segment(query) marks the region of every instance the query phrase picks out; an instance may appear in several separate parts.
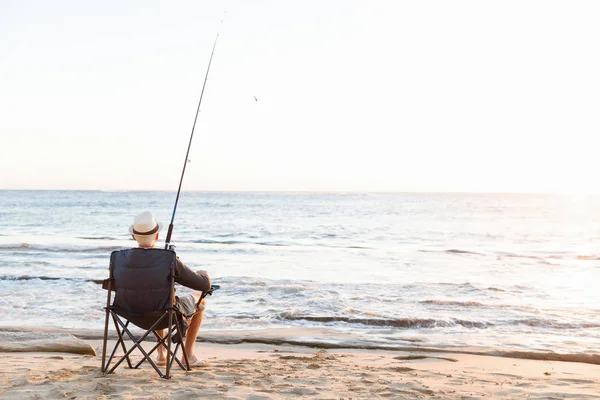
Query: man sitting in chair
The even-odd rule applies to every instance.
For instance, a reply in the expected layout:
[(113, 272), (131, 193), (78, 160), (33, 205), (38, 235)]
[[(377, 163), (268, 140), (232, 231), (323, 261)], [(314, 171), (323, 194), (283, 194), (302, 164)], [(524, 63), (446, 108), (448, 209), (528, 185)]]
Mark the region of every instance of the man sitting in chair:
[[(195, 354), (195, 342), (198, 335), (203, 318), (206, 302), (204, 298), (200, 303), (202, 293), (197, 292), (183, 296), (176, 296), (176, 302), (175, 307), (186, 317), (192, 315), (187, 331), (184, 344), (190, 367), (204, 367), (209, 366), (207, 362), (199, 359)], [(145, 211), (135, 217), (134, 222), (129, 229), (132, 236), (137, 242), (140, 248), (153, 248), (158, 240), (162, 224), (156, 221), (151, 212)], [(207, 272), (202, 270), (194, 272), (177, 258), (175, 270), (175, 282), (195, 290), (206, 292), (211, 289), (211, 280)], [(166, 350), (164, 346), (158, 347), (158, 355), (157, 364), (162, 365), (166, 364)], [(164, 338), (164, 330), (157, 330), (158, 335)]]

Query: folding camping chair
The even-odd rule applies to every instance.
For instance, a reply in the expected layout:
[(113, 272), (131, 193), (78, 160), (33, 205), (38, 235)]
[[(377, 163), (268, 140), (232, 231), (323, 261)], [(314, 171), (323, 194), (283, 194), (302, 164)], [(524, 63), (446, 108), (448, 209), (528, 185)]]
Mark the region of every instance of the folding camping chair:
[[(103, 281), (103, 289), (108, 289), (102, 358), (102, 374), (111, 374), (123, 361), (127, 361), (129, 368), (137, 369), (144, 361), (148, 361), (160, 377), (169, 379), (172, 365), (175, 360), (180, 368), (186, 371), (190, 370), (188, 357), (182, 344), (186, 328), (181, 314), (174, 306), (175, 293), (174, 284), (176, 260), (176, 253), (172, 250), (137, 248), (111, 252), (109, 278)], [(118, 339), (107, 361), (107, 347), (109, 318), (113, 320)], [(163, 372), (150, 356), (163, 344), (167, 350), (166, 366)], [(149, 337), (156, 337), (157, 343), (149, 352), (143, 349), (142, 342)], [(131, 324), (143, 329), (144, 333), (137, 339), (130, 330)], [(144, 357), (134, 365), (130, 355), (137, 349)], [(110, 367), (119, 347), (125, 353)], [(201, 296), (200, 301), (219, 287), (215, 285)], [(156, 331), (167, 328), (167, 334), (161, 338)], [(180, 346), (183, 354), (183, 363), (176, 355)], [(111, 291), (115, 292), (114, 301), (111, 305)], [(133, 344), (127, 349), (128, 338)], [(173, 342), (176, 348), (171, 351)], [(143, 277), (143, 285), (139, 285)]]

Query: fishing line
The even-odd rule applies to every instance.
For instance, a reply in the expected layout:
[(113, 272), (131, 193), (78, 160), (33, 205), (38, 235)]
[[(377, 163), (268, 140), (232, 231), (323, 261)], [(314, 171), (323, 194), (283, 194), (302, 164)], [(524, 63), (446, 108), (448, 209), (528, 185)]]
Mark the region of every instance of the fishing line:
[(200, 109), (210, 69), (216, 46), (223, 20), (221, 22), (219, 29), (215, 38), (205, 77), (200, 96), (194, 121), (185, 158), (182, 171), (178, 189), (175, 202), (171, 220), (168, 229), (167, 235), (165, 241), (165, 249), (169, 249), (174, 225), (173, 224), (181, 191), (182, 184), (187, 165), (189, 161), (189, 154)]

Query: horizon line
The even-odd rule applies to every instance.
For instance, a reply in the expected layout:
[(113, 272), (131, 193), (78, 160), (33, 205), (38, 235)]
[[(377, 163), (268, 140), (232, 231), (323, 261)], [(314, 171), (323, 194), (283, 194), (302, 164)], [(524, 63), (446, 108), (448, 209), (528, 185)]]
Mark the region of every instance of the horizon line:
[[(183, 192), (194, 193), (262, 193), (285, 194), (474, 194), (497, 195), (552, 195), (575, 196), (589, 196), (600, 195), (600, 192), (580, 193), (549, 191), (526, 192), (510, 191), (447, 191), (441, 190), (437, 191), (433, 190), (429, 191), (410, 190), (402, 191), (384, 191), (368, 190), (364, 191), (356, 190), (229, 190), (203, 189), (201, 190), (186, 190)], [(28, 191), (47, 192), (104, 192), (108, 193), (113, 192), (153, 192), (176, 193), (178, 190), (154, 189), (38, 189), (22, 189), (0, 188), (0, 191), (20, 191), (24, 192)]]

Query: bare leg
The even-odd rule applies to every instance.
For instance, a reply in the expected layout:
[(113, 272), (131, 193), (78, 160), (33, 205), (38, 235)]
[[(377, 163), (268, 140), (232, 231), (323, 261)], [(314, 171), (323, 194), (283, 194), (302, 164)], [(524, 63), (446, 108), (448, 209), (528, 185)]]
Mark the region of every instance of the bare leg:
[[(166, 349), (164, 345), (162, 345), (157, 348), (158, 353), (158, 360), (161, 361), (165, 361), (166, 359)], [(156, 331), (158, 335), (162, 338), (164, 337), (164, 329), (162, 329)]]
[[(187, 354), (189, 358), (194, 359), (195, 357), (195, 344), (203, 319), (204, 314), (204, 310), (199, 310), (193, 315), (188, 328), (185, 339), (185, 349)], [(197, 303), (201, 296), (201, 293), (193, 293), (196, 303)], [(207, 304), (204, 298), (200, 303), (204, 306)]]
[[(204, 310), (199, 310), (193, 315), (187, 330), (185, 340), (185, 349), (189, 358), (194, 359), (195, 357), (195, 342), (199, 333), (204, 314)], [(162, 345), (157, 348), (158, 354), (158, 360), (162, 361), (166, 360), (166, 347)], [(198, 302), (201, 296), (202, 292), (196, 292), (192, 294), (196, 303)], [(161, 338), (164, 337), (164, 329), (155, 331)], [(200, 303), (204, 306), (207, 304), (204, 298)]]

